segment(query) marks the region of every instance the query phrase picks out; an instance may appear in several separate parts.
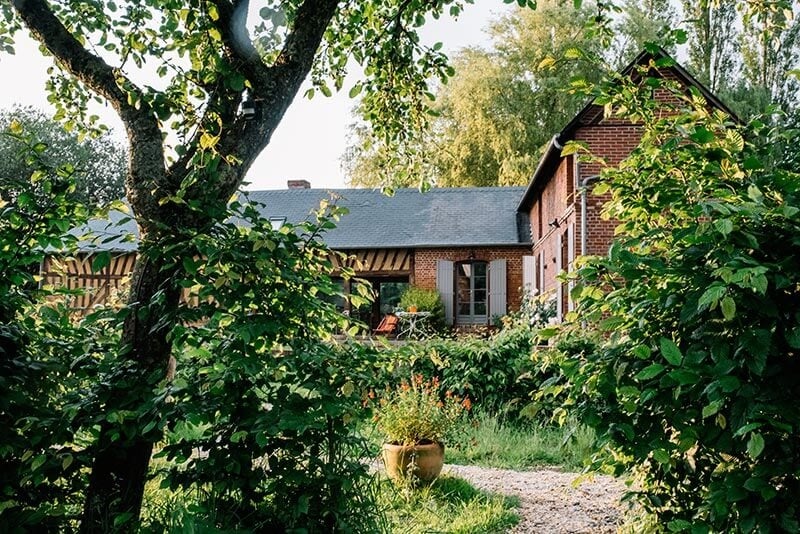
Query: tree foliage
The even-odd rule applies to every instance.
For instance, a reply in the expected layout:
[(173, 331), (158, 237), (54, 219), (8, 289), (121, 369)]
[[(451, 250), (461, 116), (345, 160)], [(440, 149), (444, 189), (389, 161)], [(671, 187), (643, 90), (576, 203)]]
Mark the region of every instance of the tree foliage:
[(55, 300), (57, 295), (40, 285), (36, 271), (49, 247), (66, 250), (75, 245), (75, 236), (64, 235), (71, 225), (86, 219), (87, 211), (75, 198), (75, 183), (70, 166), (48, 166), (37, 141), (15, 124), (9, 134), (23, 151), (32, 171), (27, 181), (19, 180), (13, 196), (6, 190), (0, 191), (0, 422), (3, 426), (3, 438), (0, 442), (0, 520), (7, 528), (56, 530), (64, 515), (79, 505), (86, 482), (82, 469), (87, 466), (87, 455), (80, 451), (79, 438), (62, 408), (74, 401), (87, 376), (80, 365), (73, 366), (81, 357), (92, 358), (104, 339), (100, 332), (76, 327)]
[[(415, 186), (429, 180), (440, 186), (526, 185), (546, 142), (572, 118), (587, 96), (571, 82), (581, 78), (593, 83), (605, 69), (621, 69), (649, 44), (657, 44), (674, 53), (685, 41), (688, 70), (745, 119), (764, 112), (773, 104), (788, 114), (798, 107), (797, 81), (790, 74), (797, 68), (798, 44), (797, 6), (744, 1), (716, 2), (710, 1), (628, 0), (604, 7), (616, 12), (612, 36), (600, 35), (592, 25), (597, 6), (583, 1), (578, 11), (557, 1), (540, 2), (536, 11), (521, 9), (491, 24), (489, 32), (493, 42), (489, 50), (471, 48), (460, 51), (453, 60), (456, 75), (436, 89), (436, 100), (429, 105), (435, 116), (428, 128), (399, 151), (380, 142), (367, 124), (355, 124), (344, 164), (351, 185), (373, 187), (382, 185)], [(413, 172), (409, 172), (408, 153), (414, 156)], [(602, 58), (609, 66), (598, 68), (595, 58)]]
[[(670, 0), (625, 0), (620, 7), (621, 15), (615, 29), (615, 40), (611, 49), (605, 52), (611, 62), (619, 68), (624, 67), (628, 63), (650, 43), (659, 43), (666, 46), (664, 39), (676, 26), (678, 15), (675, 4)], [(674, 53), (673, 47), (667, 46), (667, 52)]]
[[(122, 119), (129, 141), (129, 171), (125, 179), (127, 197), (139, 228), (141, 250), (156, 252), (140, 256), (135, 266), (121, 334), (119, 372), (108, 375), (108, 403), (98, 404), (98, 416), (161, 409), (166, 400), (154, 386), (155, 377), (167, 377), (174, 345), (168, 337), (179, 316), (181, 290), (173, 282), (186, 274), (187, 265), (169, 255), (187, 250), (176, 246), (193, 235), (206, 235), (229, 214), (226, 207), (257, 155), (263, 150), (308, 74), (316, 91), (327, 94), (343, 85), (348, 60), (363, 65), (367, 77), (350, 90), (352, 95), (364, 90), (364, 111), (378, 126), (386, 143), (400, 143), (427, 118), (426, 93), (430, 77), (447, 75), (446, 59), (437, 49), (421, 46), (415, 30), (429, 17), (461, 12), (461, 1), (375, 1), (341, 4), (335, 0), (298, 0), (264, 2), (248, 24), (249, 4), (246, 0), (116, 1), (66, 3), (43, 0), (16, 0), (0, 4), (0, 36), (4, 50), (13, 49), (13, 35), (24, 28), (55, 58), (56, 68), (47, 88), (58, 115), (84, 132), (103, 130), (87, 104), (96, 97), (109, 103)], [(157, 432), (142, 433), (132, 424), (133, 436), (115, 429), (118, 417), (111, 416), (92, 437), (94, 454), (81, 527), (85, 531), (104, 531), (113, 519), (132, 530), (140, 513), (144, 485)], [(255, 113), (245, 113), (243, 102), (254, 103)]]
[[(67, 164), (73, 169), (72, 174), (76, 182), (75, 194), (80, 201), (91, 204), (103, 204), (124, 197), (124, 179), (126, 168), (125, 150), (106, 133), (96, 138), (65, 130), (58, 122), (36, 109), (18, 107), (0, 112), (0, 130), (8, 132), (12, 125), (16, 128), (21, 128), (36, 139), (39, 158), (47, 158), (46, 165), (52, 168)], [(20, 139), (11, 135), (0, 136), (0, 151), (2, 162), (0, 169), (0, 185), (6, 193), (24, 188), (35, 169), (28, 160), (29, 151)]]
[(469, 48), (458, 53), (453, 61), (454, 77), (438, 88), (436, 99), (430, 106), (435, 116), (427, 132), (410, 149), (423, 163), (419, 170), (424, 176), (410, 175), (402, 169), (408, 163), (389, 147), (383, 145), (366, 125), (356, 125), (351, 146), (344, 158), (351, 185), (373, 187), (386, 183), (405, 187), (418, 185), (420, 178), (445, 187), (462, 186), (519, 185), (527, 183), (543, 146), (579, 108), (586, 96), (569, 92), (570, 82), (577, 78), (597, 79), (598, 72), (586, 57), (600, 50), (600, 43), (586, 36), (584, 29), (593, 12), (591, 6), (575, 9), (554, 0), (538, 3), (536, 11), (519, 8), (491, 24), (489, 32), (493, 43), (491, 49)]
[[(743, 128), (693, 94), (668, 113), (654, 100), (648, 80), (641, 86), (625, 86), (599, 98), (643, 125), (642, 142), (617, 169), (604, 169), (595, 192), (611, 193), (603, 213), (621, 223), (608, 257), (590, 259), (578, 270), (575, 291), (579, 310), (562, 334), (562, 346), (569, 356), (561, 361), (561, 374), (540, 395), (568, 394), (558, 402), (577, 409), (585, 421), (595, 427), (607, 454), (601, 459), (617, 473), (630, 472), (640, 481), (633, 492), (642, 506), (671, 531), (796, 532), (800, 527), (796, 494), (800, 491), (797, 396), (800, 392), (798, 377), (800, 274), (797, 268), (800, 254), (800, 176), (770, 163), (770, 146), (780, 134), (757, 121)], [(597, 332), (591, 339), (583, 335), (587, 330)]]

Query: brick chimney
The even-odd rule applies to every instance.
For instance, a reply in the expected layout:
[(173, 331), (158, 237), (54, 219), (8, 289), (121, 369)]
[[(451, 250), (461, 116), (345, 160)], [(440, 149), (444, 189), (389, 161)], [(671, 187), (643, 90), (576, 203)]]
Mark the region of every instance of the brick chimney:
[(309, 189), (311, 186), (310, 181), (303, 179), (299, 180), (287, 180), (287, 186), (289, 190), (296, 189)]

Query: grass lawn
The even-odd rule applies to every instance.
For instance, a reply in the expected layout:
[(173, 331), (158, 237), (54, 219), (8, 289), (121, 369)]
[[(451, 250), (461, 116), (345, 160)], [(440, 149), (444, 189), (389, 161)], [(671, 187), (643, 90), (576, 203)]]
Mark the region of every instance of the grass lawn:
[(478, 490), (465, 480), (454, 476), (442, 475), (429, 486), (417, 488), (397, 486), (387, 479), (381, 480), (380, 503), (386, 513), (388, 531), (393, 533), (418, 534), (435, 532), (451, 534), (501, 533), (518, 523), (519, 517), (514, 510), (520, 505), (517, 499)]
[(482, 414), (475, 417), (459, 431), (459, 440), (448, 447), (446, 453), (446, 463), (473, 465), (520, 470), (546, 466), (553, 466), (568, 470), (578, 471), (582, 468), (586, 459), (592, 454), (595, 437), (592, 430), (580, 424), (569, 422), (563, 426), (547, 425), (529, 422), (507, 423), (497, 416)]

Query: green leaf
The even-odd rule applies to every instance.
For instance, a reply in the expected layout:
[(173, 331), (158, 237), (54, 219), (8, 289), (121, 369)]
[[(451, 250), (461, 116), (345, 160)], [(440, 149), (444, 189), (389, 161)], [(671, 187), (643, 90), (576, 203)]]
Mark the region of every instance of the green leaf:
[(351, 88), (349, 92), (349, 98), (354, 98), (360, 94), (362, 90), (362, 84), (358, 83)]
[(722, 234), (722, 235), (726, 236), (732, 232), (734, 227), (733, 222), (729, 219), (716, 219), (713, 224), (716, 230)]
[(229, 88), (237, 92), (242, 92), (245, 88), (245, 78), (241, 74), (235, 73), (226, 79), (226, 82)]
[(764, 423), (748, 423), (732, 434), (734, 438), (742, 436), (758, 428), (764, 427)]
[(702, 409), (702, 418), (706, 418), (717, 413), (721, 409), (724, 404), (724, 399), (719, 399), (714, 401), (707, 405)]
[(341, 391), (344, 396), (346, 397), (350, 397), (353, 393), (355, 389), (355, 387), (352, 381), (348, 381), (341, 387)]
[(671, 521), (667, 524), (667, 528), (668, 528), (670, 532), (678, 532), (685, 531), (690, 529), (692, 525), (689, 521), (680, 519), (675, 520)]
[(684, 369), (677, 369), (670, 372), (667, 376), (672, 379), (676, 381), (679, 385), (690, 385), (695, 384), (699, 381), (700, 377), (696, 372)]
[(734, 300), (729, 296), (727, 296), (721, 300), (721, 308), (723, 316), (726, 320), (731, 320), (735, 317), (736, 311), (736, 305)]
[(747, 444), (747, 451), (749, 456), (754, 460), (758, 458), (764, 450), (765, 444), (763, 436), (759, 433), (753, 433), (751, 434)]
[(695, 141), (701, 144), (705, 144), (710, 142), (714, 140), (714, 134), (703, 126), (698, 126), (695, 130), (690, 137)]
[(660, 349), (662, 354), (667, 361), (674, 366), (680, 366), (683, 356), (679, 348), (672, 340), (662, 337), (660, 340)]
[(727, 290), (726, 286), (718, 283), (714, 283), (702, 294), (698, 301), (698, 305), (697, 307), (698, 311), (702, 311), (708, 308), (714, 309), (719, 301), (725, 294)]
[(756, 185), (752, 184), (748, 186), (747, 193), (748, 197), (752, 199), (754, 202), (759, 203), (763, 202), (763, 194), (759, 188)]
[(109, 252), (101, 252), (96, 254), (92, 262), (92, 272), (98, 272), (110, 265), (110, 261), (111, 257)]
[(795, 327), (795, 328), (786, 333), (785, 337), (787, 342), (789, 346), (793, 348), (800, 349), (800, 327)]
[(114, 527), (119, 527), (130, 520), (133, 516), (133, 513), (129, 512), (125, 512), (117, 515), (114, 519), (113, 523)]
[(669, 452), (662, 448), (653, 450), (653, 458), (657, 461), (662, 464), (670, 464), (670, 456)]
[(635, 378), (639, 380), (647, 380), (655, 377), (662, 373), (665, 368), (662, 364), (655, 363), (645, 368), (637, 374)]
[(32, 461), (31, 466), (31, 471), (35, 471), (41, 467), (45, 462), (47, 457), (43, 454), (40, 454)]
[(548, 56), (541, 60), (538, 66), (538, 70), (542, 71), (543, 70), (552, 68), (555, 66), (556, 62), (555, 58)]

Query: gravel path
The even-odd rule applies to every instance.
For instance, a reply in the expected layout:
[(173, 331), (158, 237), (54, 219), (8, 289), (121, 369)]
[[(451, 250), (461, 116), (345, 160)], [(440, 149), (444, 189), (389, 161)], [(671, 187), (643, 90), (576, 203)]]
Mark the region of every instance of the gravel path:
[(622, 505), (618, 502), (624, 491), (624, 484), (611, 477), (598, 475), (574, 488), (573, 483), (578, 475), (555, 470), (518, 471), (470, 466), (446, 465), (443, 471), (466, 479), (476, 487), (493, 492), (520, 498), (520, 507), (517, 511), (521, 518), (520, 523), (509, 532), (516, 534), (527, 533), (558, 534), (565, 533), (615, 533), (622, 511)]

